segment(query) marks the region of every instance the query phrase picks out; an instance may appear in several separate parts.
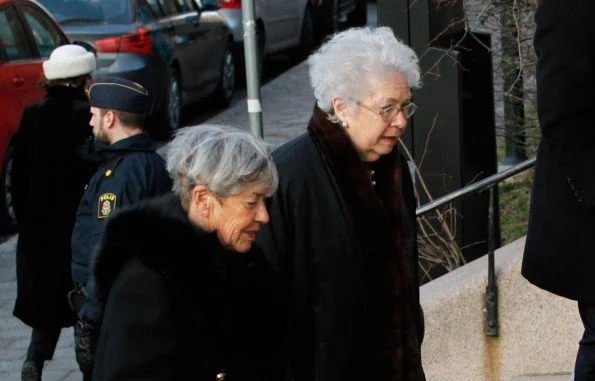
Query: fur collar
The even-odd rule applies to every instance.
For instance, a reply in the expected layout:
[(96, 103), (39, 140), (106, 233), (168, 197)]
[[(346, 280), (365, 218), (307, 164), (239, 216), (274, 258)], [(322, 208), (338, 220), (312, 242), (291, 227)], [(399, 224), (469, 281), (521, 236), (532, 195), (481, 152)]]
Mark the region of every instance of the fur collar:
[[(396, 150), (373, 163), (365, 163), (361, 161), (358, 154), (349, 137), (342, 127), (329, 121), (323, 111), (316, 107), (308, 129), (320, 150), (340, 189), (350, 220), (360, 239), (360, 252), (366, 252), (382, 250), (382, 245), (391, 244), (399, 247), (402, 233), (401, 225), (403, 198), (401, 192), (401, 172), (400, 159)], [(381, 237), (390, 237), (392, 243), (387, 242)], [(374, 180), (375, 186), (371, 185)]]
[[(368, 335), (372, 361), (371, 368), (376, 370), (376, 376), (370, 379), (397, 380), (421, 380), (423, 376), (421, 369), (420, 347), (416, 332), (416, 321), (413, 292), (413, 274), (407, 258), (410, 254), (403, 251), (410, 246), (403, 243), (410, 238), (406, 226), (402, 190), (400, 157), (396, 150), (369, 165), (361, 161), (357, 152), (344, 128), (329, 121), (326, 114), (316, 106), (308, 129), (338, 186), (347, 215), (353, 229), (355, 239), (366, 276), (368, 319)], [(372, 186), (371, 171), (376, 184)]]
[(102, 301), (106, 300), (113, 282), (118, 275), (123, 265), (132, 257), (136, 257), (146, 266), (163, 274), (165, 278), (180, 283), (193, 283), (192, 287), (200, 287), (195, 282), (212, 280), (213, 277), (222, 272), (219, 260), (223, 251), (214, 233), (206, 233), (190, 222), (176, 195), (170, 194), (156, 199), (141, 202), (130, 209), (125, 209), (109, 218), (104, 228), (94, 261), (93, 273), (98, 298)]

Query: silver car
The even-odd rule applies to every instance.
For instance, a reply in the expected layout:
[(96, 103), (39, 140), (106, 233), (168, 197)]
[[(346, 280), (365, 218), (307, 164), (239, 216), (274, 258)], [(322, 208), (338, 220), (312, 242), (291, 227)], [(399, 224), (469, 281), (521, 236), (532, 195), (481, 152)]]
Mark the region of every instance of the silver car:
[[(365, 0), (254, 0), (260, 61), (261, 63), (265, 56), (283, 50), (292, 49), (299, 55), (307, 55), (311, 49), (327, 35), (337, 30), (340, 21), (347, 21), (350, 14), (358, 10), (358, 3), (362, 2), (365, 6)], [(219, 12), (227, 21), (232, 31), (238, 56), (243, 56), (243, 39), (242, 6), (241, 0), (195, 0), (200, 3), (208, 3), (214, 7), (220, 7)]]

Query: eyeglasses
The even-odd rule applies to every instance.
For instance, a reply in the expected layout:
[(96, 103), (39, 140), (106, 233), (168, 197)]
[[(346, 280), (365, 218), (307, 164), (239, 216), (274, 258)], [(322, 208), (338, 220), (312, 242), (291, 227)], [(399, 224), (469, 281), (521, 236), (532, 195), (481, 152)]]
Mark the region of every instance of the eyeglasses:
[(415, 103), (409, 102), (399, 105), (389, 105), (379, 108), (372, 107), (364, 104), (358, 101), (357, 104), (381, 116), (383, 120), (389, 122), (393, 120), (401, 110), (408, 119), (414, 114), (418, 107)]

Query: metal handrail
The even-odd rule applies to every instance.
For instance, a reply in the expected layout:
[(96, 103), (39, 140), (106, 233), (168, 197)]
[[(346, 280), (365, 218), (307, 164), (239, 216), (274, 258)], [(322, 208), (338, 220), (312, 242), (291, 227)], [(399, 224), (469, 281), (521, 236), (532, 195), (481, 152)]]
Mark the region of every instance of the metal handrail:
[(449, 202), (471, 193), (489, 189), (488, 234), (488, 283), (486, 288), (485, 301), (485, 314), (484, 318), (485, 322), (484, 331), (487, 336), (498, 336), (498, 296), (495, 272), (495, 257), (494, 259), (495, 245), (494, 202), (494, 192), (497, 184), (515, 175), (533, 167), (535, 164), (535, 158), (531, 158), (520, 163), (505, 170), (462, 188), (438, 199), (430, 202), (416, 209), (416, 216), (420, 216), (433, 210)]
[(509, 178), (534, 166), (535, 164), (535, 158), (531, 158), (521, 163), (479, 181), (471, 184), (428, 203), (416, 209), (416, 216), (419, 216), (428, 212), (442, 205), (459, 198), (465, 195), (476, 191), (480, 191)]

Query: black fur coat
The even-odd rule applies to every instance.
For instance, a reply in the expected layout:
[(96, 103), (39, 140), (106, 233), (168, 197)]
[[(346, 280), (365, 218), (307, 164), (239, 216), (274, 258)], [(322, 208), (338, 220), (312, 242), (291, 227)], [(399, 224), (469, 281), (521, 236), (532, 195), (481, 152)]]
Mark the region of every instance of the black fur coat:
[(214, 380), (218, 373), (226, 373), (226, 380), (274, 380), (266, 363), (267, 352), (275, 350), (269, 340), (264, 292), (259, 285), (265, 274), (254, 253), (240, 254), (226, 251), (220, 245), (215, 233), (206, 233), (191, 223), (175, 195), (169, 195), (143, 203), (113, 216), (106, 225), (95, 260), (94, 273), (98, 299), (105, 303), (105, 312), (98, 345), (94, 381), (139, 379), (148, 380)]
[(286, 356), (293, 381), (419, 381), (424, 379), (420, 352), (423, 324), (419, 318), (418, 261), (415, 246), (415, 200), (406, 162), (396, 150), (370, 165), (362, 162), (343, 128), (327, 120), (327, 114), (315, 107), (307, 133), (284, 145), (273, 153), (280, 177), (279, 187), (269, 203), (270, 222), (260, 230), (257, 241), (277, 275), (277, 286), (270, 288), (278, 291), (285, 320), (281, 328)]
[(14, 149), (12, 179), (13, 205), (19, 225), (19, 233), (16, 257), (17, 282), (18, 292), (13, 314), (26, 324), (41, 330), (50, 330), (73, 325), (76, 319), (67, 302), (67, 293), (74, 288), (71, 275), (71, 238), (76, 213), (85, 185), (96, 169), (96, 163), (82, 161), (75, 150), (91, 136), (89, 104), (83, 90), (64, 86), (52, 86), (44, 99), (25, 108), (18, 131), (13, 138), (12, 145)]

